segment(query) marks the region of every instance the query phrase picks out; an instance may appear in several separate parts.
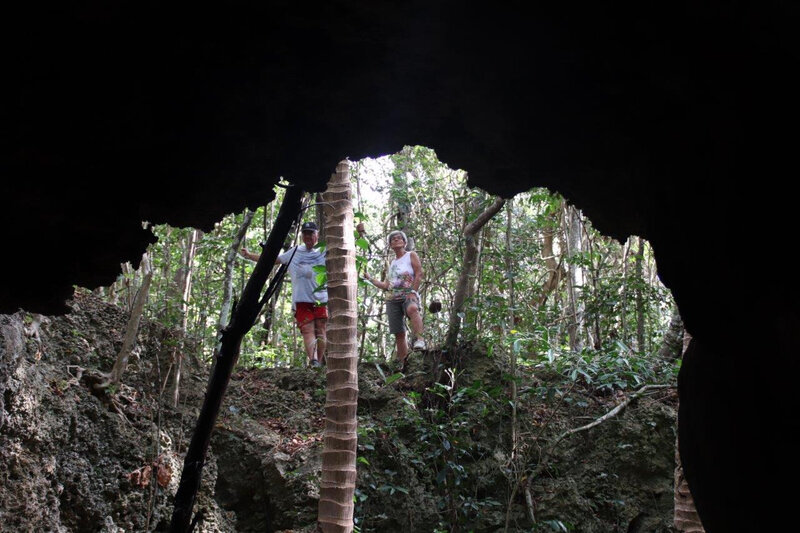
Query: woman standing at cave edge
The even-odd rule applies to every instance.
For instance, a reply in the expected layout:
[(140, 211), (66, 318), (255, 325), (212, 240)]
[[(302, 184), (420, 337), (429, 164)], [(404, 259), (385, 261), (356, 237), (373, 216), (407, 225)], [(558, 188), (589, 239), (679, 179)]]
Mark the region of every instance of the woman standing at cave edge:
[(395, 229), (386, 237), (390, 247), (395, 254), (395, 258), (390, 265), (388, 276), (388, 280), (379, 281), (371, 277), (369, 273), (365, 272), (364, 278), (378, 288), (392, 291), (386, 302), (387, 315), (389, 320), (389, 331), (395, 335), (396, 347), (396, 356), (400, 371), (404, 371), (407, 365), (408, 353), (408, 347), (404, 317), (408, 317), (415, 340), (413, 344), (413, 350), (425, 350), (425, 343), (422, 337), (423, 333), (423, 323), (420, 311), (420, 300), (418, 292), (423, 276), (423, 271), (420, 259), (416, 252), (406, 250), (408, 240), (404, 232)]

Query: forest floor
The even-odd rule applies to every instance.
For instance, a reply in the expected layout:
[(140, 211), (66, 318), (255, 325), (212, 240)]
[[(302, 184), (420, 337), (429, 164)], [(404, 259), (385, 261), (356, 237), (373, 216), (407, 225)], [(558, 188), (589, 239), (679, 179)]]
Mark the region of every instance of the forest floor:
[[(628, 391), (603, 392), (550, 371), (526, 366), (519, 368), (516, 437), (512, 437), (509, 370), (476, 346), (450, 354), (434, 351), (415, 354), (405, 376), (391, 374), (387, 365), (363, 361), (359, 366), (359, 468), (355, 515), (360, 532), (508, 531), (671, 532), (677, 397), (673, 388), (654, 388), (594, 427), (567, 435), (567, 431), (592, 423), (631, 397)], [(86, 294), (77, 295), (67, 316), (45, 317), (39, 327), (30, 314), (0, 315), (0, 531), (109, 532), (167, 531), (184, 455), (205, 394), (208, 369), (186, 352), (182, 365), (179, 403), (173, 407), (175, 356), (179, 338), (151, 321), (141, 324), (137, 349), (118, 388), (99, 393), (94, 387), (103, 372), (110, 370), (125, 330), (126, 312)], [(214, 431), (195, 510), (204, 514), (196, 532), (313, 532), (317, 508), (325, 392), (324, 369), (289, 368), (239, 369), (233, 376)]]

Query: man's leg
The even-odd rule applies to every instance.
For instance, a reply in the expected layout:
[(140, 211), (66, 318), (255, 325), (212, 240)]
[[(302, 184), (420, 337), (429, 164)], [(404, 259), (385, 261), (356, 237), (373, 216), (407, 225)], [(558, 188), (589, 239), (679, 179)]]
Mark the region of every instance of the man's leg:
[(316, 344), (317, 344), (315, 330), (314, 321), (313, 319), (300, 325), (300, 330), (303, 340), (309, 364), (315, 360)]

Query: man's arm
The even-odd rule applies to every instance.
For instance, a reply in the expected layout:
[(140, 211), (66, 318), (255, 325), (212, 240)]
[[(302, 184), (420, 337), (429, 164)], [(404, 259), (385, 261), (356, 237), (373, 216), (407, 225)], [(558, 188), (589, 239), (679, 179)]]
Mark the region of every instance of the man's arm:
[(250, 260), (255, 261), (257, 262), (260, 258), (260, 254), (257, 254), (249, 251), (246, 247), (242, 247), (240, 251), (240, 254), (244, 257)]
[[(240, 254), (244, 257), (248, 259), (256, 262), (260, 259), (260, 255), (249, 251), (246, 247), (241, 247)], [(275, 265), (281, 264), (280, 256), (275, 260)]]

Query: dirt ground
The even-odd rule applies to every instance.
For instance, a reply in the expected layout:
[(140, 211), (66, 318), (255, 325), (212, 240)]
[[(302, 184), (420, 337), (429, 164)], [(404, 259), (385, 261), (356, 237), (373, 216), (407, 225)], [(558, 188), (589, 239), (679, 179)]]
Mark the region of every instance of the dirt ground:
[[(362, 532), (504, 531), (510, 531), (671, 532), (676, 398), (673, 389), (657, 389), (633, 402), (618, 415), (590, 429), (572, 434), (555, 443), (554, 437), (598, 419), (627, 397), (620, 392), (603, 396), (577, 385), (565, 391), (561, 377), (523, 368), (519, 392), (517, 445), (512, 447), (511, 414), (505, 370), (492, 358), (466, 350), (456, 356), (432, 352), (416, 355), (406, 376), (395, 380), (386, 366), (362, 361), (360, 370), (358, 487), (356, 491), (356, 523)], [(0, 531), (107, 532), (167, 531), (184, 455), (205, 394), (208, 369), (193, 358), (189, 344), (183, 354), (179, 404), (172, 406), (176, 335), (147, 320), (141, 326), (136, 351), (123, 378), (124, 385), (104, 393), (94, 389), (101, 372), (109, 371), (120, 346), (127, 316), (123, 310), (82, 293), (72, 302), (72, 313), (61, 317), (37, 317), (22, 313), (0, 317)], [(214, 431), (195, 510), (204, 515), (196, 531), (213, 532), (311, 531), (315, 528), (325, 392), (323, 369), (239, 369), (234, 374)]]

